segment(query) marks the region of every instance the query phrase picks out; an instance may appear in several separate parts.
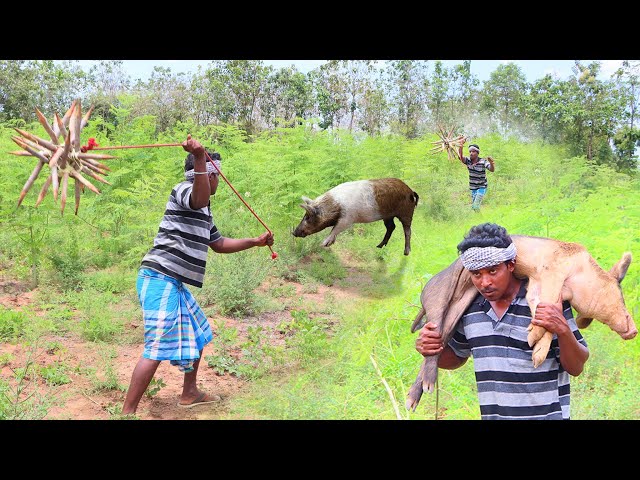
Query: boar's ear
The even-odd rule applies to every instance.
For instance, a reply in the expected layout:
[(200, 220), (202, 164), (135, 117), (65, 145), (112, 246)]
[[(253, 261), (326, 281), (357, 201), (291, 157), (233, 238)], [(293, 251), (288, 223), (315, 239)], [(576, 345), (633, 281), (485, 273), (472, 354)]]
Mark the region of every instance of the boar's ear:
[(304, 203), (307, 204), (312, 204), (313, 201), (309, 198), (305, 196), (303, 196), (301, 197)]
[(623, 280), (625, 276), (632, 259), (632, 256), (630, 252), (625, 252), (622, 257), (620, 261), (618, 262), (610, 269), (610, 273), (617, 279), (619, 283)]

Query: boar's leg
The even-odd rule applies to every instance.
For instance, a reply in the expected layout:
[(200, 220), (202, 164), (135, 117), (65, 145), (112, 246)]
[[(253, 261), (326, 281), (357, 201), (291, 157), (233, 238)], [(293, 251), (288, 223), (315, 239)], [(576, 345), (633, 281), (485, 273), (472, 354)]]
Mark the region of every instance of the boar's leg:
[(399, 218), (403, 226), (405, 238), (405, 243), (404, 256), (409, 255), (411, 249), (410, 245), (411, 233), (411, 229), (412, 217), (406, 218), (400, 217)]
[(536, 368), (543, 363), (546, 358), (549, 351), (552, 340), (553, 334), (550, 332), (545, 330), (545, 332), (540, 340), (537, 341), (533, 349), (532, 357), (533, 361), (534, 368)]
[[(528, 290), (526, 298), (530, 307), (532, 318), (534, 318), (537, 306), (540, 302), (551, 303), (557, 302), (561, 297), (563, 279), (548, 278), (543, 281), (530, 277), (529, 281)], [(532, 357), (534, 368), (536, 368), (546, 359), (552, 340), (553, 334), (547, 331), (543, 327), (530, 325), (528, 327), (529, 332), (527, 340), (530, 346), (534, 347)]]
[(322, 242), (322, 246), (327, 247), (331, 246), (335, 241), (338, 234), (345, 230), (352, 225), (352, 222), (342, 219), (340, 219), (333, 228), (328, 237)]
[(405, 408), (408, 410), (415, 411), (420, 401), (423, 391), (422, 384), (421, 371), (416, 380), (411, 387), (407, 395), (405, 403)]
[(384, 237), (381, 243), (377, 245), (377, 248), (381, 248), (387, 245), (388, 242), (395, 228), (396, 228), (393, 217), (386, 219), (383, 220), (386, 228), (386, 232)]
[(593, 318), (589, 318), (579, 315), (576, 319), (576, 323), (579, 328), (582, 329), (586, 328), (590, 325), (593, 320)]

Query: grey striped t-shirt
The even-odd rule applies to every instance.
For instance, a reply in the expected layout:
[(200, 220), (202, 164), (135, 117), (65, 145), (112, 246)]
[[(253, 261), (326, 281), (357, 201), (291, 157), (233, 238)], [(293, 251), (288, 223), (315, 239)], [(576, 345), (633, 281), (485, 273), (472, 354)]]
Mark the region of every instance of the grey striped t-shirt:
[(474, 190), (481, 188), (486, 188), (487, 186), (486, 167), (487, 169), (490, 165), (488, 160), (484, 158), (478, 158), (476, 164), (472, 164), (470, 157), (464, 157), (464, 161), (468, 169), (469, 173), (469, 189)]
[(209, 206), (194, 210), (189, 205), (189, 199), (194, 184), (190, 181), (183, 181), (174, 187), (169, 197), (158, 233), (154, 240), (154, 245), (142, 260), (141, 266), (154, 270), (191, 285), (202, 287), (203, 283), (209, 244), (223, 238), (214, 223)]
[[(570, 419), (570, 376), (559, 363), (560, 351), (555, 333), (548, 355), (541, 365), (534, 369), (532, 359), (532, 350), (527, 341), (527, 328), (531, 319), (531, 312), (525, 297), (527, 283), (525, 279), (516, 296), (502, 318), (498, 319), (489, 302), (479, 293), (461, 319), (449, 344), (457, 356), (466, 358), (472, 355), (475, 371), (481, 415), (482, 419)], [(574, 320), (570, 304), (566, 300), (563, 304), (563, 313), (577, 340), (583, 345), (587, 345)]]

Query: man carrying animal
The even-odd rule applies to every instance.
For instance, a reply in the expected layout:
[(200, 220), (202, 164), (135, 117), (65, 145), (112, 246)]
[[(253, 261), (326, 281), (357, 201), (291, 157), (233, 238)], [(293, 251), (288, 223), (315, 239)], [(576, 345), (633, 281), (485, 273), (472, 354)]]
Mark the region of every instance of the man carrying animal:
[(486, 194), (487, 190), (487, 183), (486, 170), (493, 172), (495, 171), (495, 166), (493, 158), (489, 156), (485, 158), (479, 158), (479, 154), (480, 150), (478, 144), (471, 144), (469, 147), (469, 157), (463, 157), (463, 144), (459, 148), (459, 157), (462, 163), (468, 168), (469, 174), (469, 187), (471, 192), (472, 204), (472, 209), (479, 211), (483, 198)]
[[(196, 378), (203, 347), (211, 341), (213, 336), (206, 316), (185, 284), (201, 287), (204, 280), (208, 248), (218, 253), (234, 253), (254, 247), (273, 245), (273, 235), (267, 232), (255, 238), (232, 239), (222, 236), (213, 221), (210, 209), (210, 197), (215, 194), (219, 183), (218, 170), (207, 160), (204, 147), (189, 135), (182, 146), (189, 154), (185, 160), (185, 180), (177, 184), (171, 191), (154, 245), (142, 260), (137, 281), (137, 290), (143, 313), (145, 329), (144, 337), (145, 343), (144, 351), (133, 372), (122, 413), (133, 415), (161, 360), (168, 360), (184, 374), (183, 390), (178, 406), (188, 408), (193, 406), (220, 400), (219, 396), (211, 395), (197, 389)], [(220, 161), (219, 154), (211, 153), (212, 159), (218, 166)]]
[[(513, 275), (517, 253), (515, 245), (505, 229), (497, 224), (485, 223), (471, 228), (458, 247), (463, 265), (470, 273), (478, 294), (464, 313), (453, 336), (447, 346), (443, 345), (435, 323), (429, 322), (421, 329), (416, 344), (416, 350), (425, 356), (439, 355), (438, 368), (454, 369), (463, 365), (473, 355), (481, 419), (570, 419), (570, 376), (579, 376), (589, 355), (586, 343), (575, 322), (569, 302), (539, 303), (533, 319), (526, 298), (528, 280), (520, 280)], [(527, 341), (529, 323), (544, 328), (554, 335), (547, 358), (535, 369), (531, 364), (532, 349)]]

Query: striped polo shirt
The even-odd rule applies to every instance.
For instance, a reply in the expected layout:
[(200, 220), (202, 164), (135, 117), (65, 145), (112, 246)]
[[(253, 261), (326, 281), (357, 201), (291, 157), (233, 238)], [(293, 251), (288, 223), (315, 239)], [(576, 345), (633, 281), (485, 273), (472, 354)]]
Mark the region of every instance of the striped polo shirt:
[[(561, 367), (557, 335), (554, 334), (549, 352), (542, 364), (534, 369), (532, 361), (532, 350), (527, 341), (527, 328), (531, 320), (531, 312), (525, 297), (528, 280), (524, 280), (516, 296), (502, 318), (498, 319), (489, 302), (479, 293), (461, 319), (449, 344), (457, 356), (466, 358), (472, 355), (475, 370), (481, 419), (570, 419), (570, 375)], [(569, 302), (565, 301), (563, 305), (563, 313), (575, 337), (582, 345), (587, 346), (574, 320)]]
[(487, 188), (486, 168), (490, 166), (490, 164), (488, 160), (484, 158), (478, 158), (476, 163), (474, 165), (469, 157), (464, 157), (464, 162), (468, 169), (469, 173), (469, 185), (471, 190), (475, 190), (481, 188)]
[(152, 247), (142, 260), (141, 265), (174, 278), (185, 283), (202, 288), (204, 277), (209, 244), (223, 238), (214, 223), (209, 206), (194, 210), (189, 205), (189, 199), (194, 184), (190, 181), (183, 181), (174, 187), (169, 197), (164, 214)]

